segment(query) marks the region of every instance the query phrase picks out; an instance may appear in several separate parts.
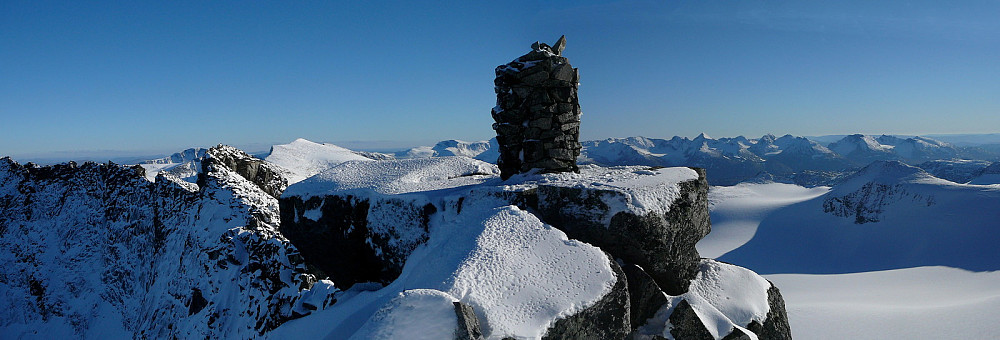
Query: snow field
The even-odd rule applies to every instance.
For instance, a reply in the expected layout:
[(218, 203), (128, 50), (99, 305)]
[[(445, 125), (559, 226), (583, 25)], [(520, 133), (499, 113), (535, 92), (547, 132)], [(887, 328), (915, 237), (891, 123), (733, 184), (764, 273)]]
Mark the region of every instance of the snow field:
[(991, 339), (1000, 333), (1000, 323), (996, 322), (1000, 309), (1000, 271), (973, 272), (947, 267), (934, 266), (836, 275), (780, 274), (765, 276), (780, 288), (785, 301), (791, 327), (796, 339)]
[(734, 186), (715, 186), (710, 188), (709, 195), (712, 231), (696, 245), (701, 256), (707, 258), (715, 258), (741, 246), (751, 240), (761, 222), (767, 215), (776, 210), (790, 205), (815, 198), (824, 194), (829, 191), (829, 187), (807, 188), (792, 184), (774, 183), (757, 184), (753, 183), (744, 183)]

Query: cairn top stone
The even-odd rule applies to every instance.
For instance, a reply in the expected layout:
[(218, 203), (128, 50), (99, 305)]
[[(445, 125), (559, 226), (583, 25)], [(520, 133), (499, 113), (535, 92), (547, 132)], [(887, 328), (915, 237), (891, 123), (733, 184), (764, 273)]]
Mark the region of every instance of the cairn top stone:
[(561, 56), (561, 54), (565, 48), (566, 42), (565, 35), (562, 35), (553, 46), (537, 41), (530, 46), (534, 52), (545, 52), (553, 54), (557, 56)]
[(555, 44), (552, 48), (553, 48), (553, 52), (557, 55), (561, 55), (564, 50), (566, 46), (566, 42), (565, 35), (562, 35)]

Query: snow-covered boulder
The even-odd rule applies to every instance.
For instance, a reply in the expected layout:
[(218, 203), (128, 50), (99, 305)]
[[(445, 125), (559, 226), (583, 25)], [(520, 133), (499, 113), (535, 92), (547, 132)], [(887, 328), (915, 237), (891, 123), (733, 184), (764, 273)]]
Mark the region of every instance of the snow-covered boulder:
[(654, 339), (660, 337), (668, 339), (791, 339), (791, 333), (780, 292), (772, 283), (750, 270), (737, 266), (704, 258), (701, 262), (697, 277), (692, 281), (691, 288), (687, 293), (676, 296), (666, 296), (667, 301), (656, 314), (637, 330), (634, 339)]

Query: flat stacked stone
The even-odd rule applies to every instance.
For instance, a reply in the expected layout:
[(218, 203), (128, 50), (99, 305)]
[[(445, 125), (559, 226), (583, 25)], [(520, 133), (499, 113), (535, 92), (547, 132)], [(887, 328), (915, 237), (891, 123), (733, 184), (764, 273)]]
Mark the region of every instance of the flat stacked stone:
[(579, 80), (579, 71), (571, 66), (568, 59), (561, 56), (566, 44), (564, 35), (552, 46), (537, 42), (532, 45), (532, 51), (509, 63), (496, 68), (495, 88), (497, 103), (492, 112), (500, 153), (498, 164), (503, 179), (538, 168), (545, 172), (558, 172), (579, 171), (575, 160), (580, 153), (579, 130), (581, 111), (577, 96)]

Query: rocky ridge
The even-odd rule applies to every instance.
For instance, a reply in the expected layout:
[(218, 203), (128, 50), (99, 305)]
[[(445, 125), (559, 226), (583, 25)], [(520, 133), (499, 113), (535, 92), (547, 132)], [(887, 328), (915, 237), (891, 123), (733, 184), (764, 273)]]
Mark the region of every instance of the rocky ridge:
[(2, 334), (17, 336), (184, 338), (256, 337), (293, 318), (330, 304), (334, 286), (307, 273), (297, 251), (277, 230), (279, 216), (275, 196), (283, 187), (283, 179), (273, 176), (271, 167), (234, 148), (219, 146), (207, 151), (198, 184), (186, 182), (167, 174), (160, 174), (153, 183), (144, 178), (144, 168), (112, 164), (70, 163), (46, 167), (19, 164), (8, 158), (0, 159), (0, 250), (5, 266), (0, 272), (0, 289), (8, 293), (0, 297)]

